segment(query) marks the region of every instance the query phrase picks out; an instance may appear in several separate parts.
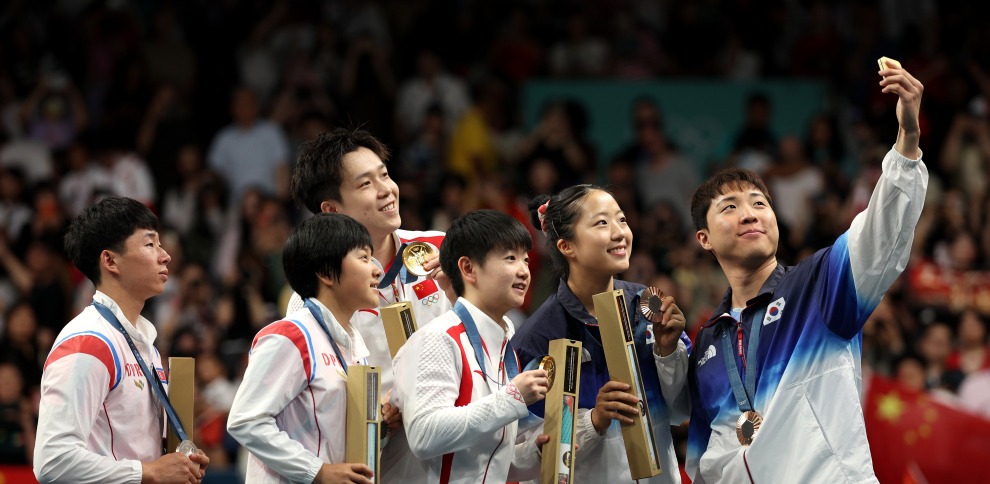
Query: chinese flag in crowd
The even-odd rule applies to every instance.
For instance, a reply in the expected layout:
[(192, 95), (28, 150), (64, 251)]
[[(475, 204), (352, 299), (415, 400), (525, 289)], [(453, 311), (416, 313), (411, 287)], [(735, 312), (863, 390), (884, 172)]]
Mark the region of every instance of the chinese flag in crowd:
[(893, 381), (874, 376), (870, 382), (864, 406), (865, 421), (876, 475), (881, 483), (907, 484), (911, 483), (924, 484), (986, 482), (990, 473), (990, 420), (955, 409), (933, 400), (927, 395), (902, 388)]
[(22, 466), (16, 466), (0, 465), (0, 484), (28, 484), (32, 483), (36, 484), (37, 482), (33, 473), (32, 467), (26, 465)]

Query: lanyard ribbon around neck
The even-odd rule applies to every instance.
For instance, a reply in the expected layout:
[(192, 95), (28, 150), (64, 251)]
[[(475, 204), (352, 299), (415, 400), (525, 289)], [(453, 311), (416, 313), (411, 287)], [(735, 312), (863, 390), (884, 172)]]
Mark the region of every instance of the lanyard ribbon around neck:
[(404, 250), (408, 244), (402, 242), (389, 268), (384, 273), (378, 284), (379, 289), (385, 288), (392, 284), (401, 273), (403, 275), (399, 279), (401, 283), (411, 283), (417, 278), (408, 273), (403, 264), (402, 257)]
[(723, 331), (721, 336), (723, 351), (723, 359), (733, 393), (740, 410), (744, 412), (755, 410), (753, 404), (756, 397), (756, 381), (758, 353), (761, 318), (753, 318), (747, 351), (742, 354), (742, 321), (737, 322), (737, 341), (738, 349), (743, 359), (745, 370), (745, 387), (742, 382), (731, 341), (730, 330)]
[(337, 358), (346, 374), (348, 370), (348, 365), (343, 357), (339, 347), (332, 336), (328, 327), (323, 317), (322, 312), (311, 299), (306, 299), (304, 303), (325, 333), (329, 340)]
[(122, 334), (136, 359), (143, 373), (160, 402), (164, 408), (170, 425), (178, 438), (180, 442), (188, 440), (188, 438), (182, 423), (179, 419), (173, 405), (170, 403), (160, 379), (155, 375), (151, 371), (138, 350), (131, 337), (114, 313), (107, 307), (101, 303), (94, 300), (92, 304), (99, 313), (116, 329)]
[[(465, 328), (465, 332), (472, 346), (477, 361), (484, 376), (490, 379), (487, 374), (484, 353), (479, 332), (472, 316), (467, 308), (461, 301), (457, 301), (453, 308), (454, 312), (461, 320)], [(506, 375), (509, 381), (516, 376), (519, 372), (518, 364), (510, 341), (506, 340), (505, 355), (503, 361)]]

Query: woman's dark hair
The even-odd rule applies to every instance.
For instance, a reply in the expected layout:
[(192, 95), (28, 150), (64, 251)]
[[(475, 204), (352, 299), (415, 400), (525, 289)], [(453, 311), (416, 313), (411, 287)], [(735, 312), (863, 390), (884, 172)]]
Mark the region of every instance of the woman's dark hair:
[(372, 244), (370, 236), (366, 228), (351, 217), (337, 213), (321, 213), (302, 221), (292, 232), (284, 246), (282, 261), (285, 274), (291, 288), (303, 298), (316, 297), (319, 285), (318, 274), (336, 280), (340, 278), (344, 259), (350, 251), (359, 248), (371, 248)]
[(508, 214), (494, 210), (484, 209), (470, 212), (456, 219), (447, 232), (440, 250), (440, 261), (442, 270), (449, 277), (455, 293), (461, 297), (464, 293), (464, 281), (457, 262), (462, 257), (466, 257), (482, 267), (488, 255), (496, 251), (521, 249), (529, 252), (532, 247), (532, 237), (523, 224)]
[[(574, 240), (575, 235), (574, 226), (581, 213), (580, 202), (593, 191), (602, 191), (608, 193), (606, 189), (595, 185), (587, 184), (582, 184), (569, 187), (554, 195), (539, 195), (530, 201), (528, 207), (531, 213), (531, 223), (546, 236), (553, 269), (556, 275), (565, 278), (569, 275), (569, 267), (567, 261), (557, 247), (557, 241), (562, 240)], [(540, 207), (550, 200), (545, 213), (542, 224), (539, 217)]]

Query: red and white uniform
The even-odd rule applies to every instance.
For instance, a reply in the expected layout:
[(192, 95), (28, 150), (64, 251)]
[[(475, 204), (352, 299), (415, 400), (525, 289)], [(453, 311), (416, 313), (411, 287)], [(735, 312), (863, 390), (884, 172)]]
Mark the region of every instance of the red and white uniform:
[[(407, 301), (412, 302), (414, 314), (419, 327), (450, 310), (452, 305), (435, 281), (426, 276), (418, 277), (407, 284), (401, 281), (401, 273), (390, 286), (379, 290), (379, 307), (363, 309), (355, 313), (351, 318), (350, 323), (361, 335), (369, 351), (368, 364), (381, 368), (381, 395), (388, 395), (393, 385), (393, 363), (379, 309), (394, 303)], [(402, 478), (401, 470), (405, 465), (402, 461), (411, 457), (406, 446), (404, 432), (400, 430), (390, 434), (388, 443), (382, 451), (381, 462), (382, 482), (401, 482)], [(428, 242), (439, 248), (445, 236), (444, 232), (434, 231), (409, 231), (399, 229), (392, 234), (397, 250), (404, 243), (415, 241)], [(303, 300), (293, 292), (286, 313), (290, 313), (303, 306)], [(396, 255), (387, 267), (379, 261), (383, 268), (386, 273), (392, 264), (402, 264), (401, 258)]]
[(473, 317), (481, 339), (488, 376), (483, 375), (461, 319), (452, 310), (420, 328), (398, 352), (395, 361), (396, 375), (393, 398), (402, 410), (403, 423), (410, 450), (417, 459), (404, 459), (403, 483), (497, 483), (538, 478), (540, 470), (535, 439), (538, 432), (528, 432), (517, 440), (518, 421), (529, 413), (523, 398), (504, 372), (503, 357), (516, 358), (515, 354), (505, 355), (506, 345), (514, 332), (512, 322), (504, 318), (506, 330), (462, 297), (462, 302)]
[[(247, 465), (246, 482), (265, 484), (270, 483), (312, 482), (324, 463), (344, 463), (345, 448), (346, 394), (346, 375), (324, 330), (306, 307), (287, 315), (286, 320), (273, 322), (261, 330), (253, 341), (246, 372), (237, 392), (228, 417), (227, 427), (230, 434), (250, 452)], [(368, 351), (359, 333), (346, 331), (320, 302), (313, 299), (348, 365), (367, 364)]]
[[(381, 368), (381, 390), (384, 395), (392, 388), (392, 358), (388, 345), (379, 309), (394, 303), (408, 301), (413, 303), (413, 311), (419, 327), (452, 309), (452, 305), (435, 281), (423, 275), (408, 283), (402, 283), (399, 277), (388, 287), (379, 290), (379, 307), (362, 309), (354, 314), (350, 321), (352, 327), (358, 329), (370, 352), (369, 365)], [(444, 232), (434, 231), (408, 231), (399, 229), (393, 235), (397, 249), (401, 244), (416, 241), (428, 242), (439, 248), (445, 236)], [(303, 300), (294, 292), (287, 307), (287, 314), (303, 307)], [(392, 263), (402, 264), (400, 257), (394, 257), (389, 266), (384, 266), (384, 272), (388, 271)]]
[[(46, 361), (42, 378), (39, 420), (34, 459), (34, 472), (40, 482), (102, 483), (140, 483), (143, 464), (161, 457), (164, 426), (163, 409), (122, 334), (100, 315), (94, 306), (88, 306), (61, 330)], [(98, 290), (93, 298), (109, 308), (127, 331), (145, 361), (168, 388), (160, 356), (153, 344), (158, 332), (150, 322), (141, 316), (135, 325), (128, 321), (114, 301)]]

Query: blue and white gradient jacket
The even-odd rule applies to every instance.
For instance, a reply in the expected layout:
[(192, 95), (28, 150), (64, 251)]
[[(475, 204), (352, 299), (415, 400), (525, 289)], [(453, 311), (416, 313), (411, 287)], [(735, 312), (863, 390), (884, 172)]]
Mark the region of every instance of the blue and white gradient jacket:
[(765, 418), (750, 447), (741, 446), (736, 435), (736, 422), (741, 413), (728, 379), (720, 334), (729, 330), (735, 359), (743, 382), (746, 374), (735, 350), (737, 321), (730, 316), (731, 288), (712, 318), (698, 333), (689, 363), (688, 381), (692, 405), (686, 468), (694, 483), (732, 482), (787, 483), (876, 482), (861, 404), (861, 329), (885, 292), (907, 265), (915, 228), (923, 207), (929, 172), (921, 160), (910, 160), (891, 149), (883, 160), (883, 172), (866, 210), (856, 216), (849, 229), (832, 244), (795, 266), (778, 266), (740, 315), (747, 349), (752, 321), (759, 321), (760, 340), (756, 357), (747, 354), (747, 360), (758, 365), (754, 408)]
[[(579, 449), (575, 455), (575, 473), (579, 482), (621, 484), (634, 482), (630, 475), (620, 424), (614, 420), (603, 434), (598, 434), (591, 422), (591, 411), (595, 406), (599, 389), (610, 380), (597, 322), (562, 278), (557, 289), (528, 319), (511, 340), (523, 367), (536, 358), (547, 354), (550, 340), (564, 338), (581, 341), (583, 347), (575, 442)], [(683, 332), (675, 352), (663, 358), (653, 353), (652, 323), (639, 316), (637, 295), (645, 286), (615, 279), (613, 288), (625, 290), (629, 315), (636, 320), (634, 335), (644, 387), (653, 423), (653, 432), (663, 473), (650, 479), (639, 479), (641, 484), (680, 484), (680, 473), (670, 433), (670, 423), (679, 424), (687, 418), (689, 410), (685, 385), (687, 373), (687, 357), (691, 343)], [(542, 401), (530, 406), (530, 410), (541, 418), (544, 414), (544, 405)]]

